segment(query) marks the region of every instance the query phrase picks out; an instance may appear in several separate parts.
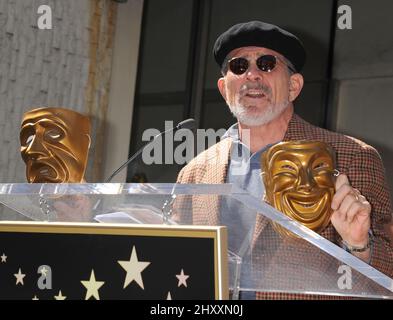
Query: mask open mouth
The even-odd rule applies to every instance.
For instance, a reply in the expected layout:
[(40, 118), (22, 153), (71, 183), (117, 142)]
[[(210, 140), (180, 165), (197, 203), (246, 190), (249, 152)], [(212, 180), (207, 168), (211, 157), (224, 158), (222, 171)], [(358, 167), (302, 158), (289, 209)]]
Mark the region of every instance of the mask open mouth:
[(51, 165), (44, 163), (34, 163), (28, 172), (28, 174), (30, 182), (39, 183), (55, 183), (62, 182), (55, 168), (54, 169)]
[(303, 201), (291, 200), (290, 203), (295, 210), (298, 211), (306, 210), (310, 210), (312, 211), (318, 207), (323, 200), (323, 198), (318, 201)]
[(288, 195), (286, 201), (290, 208), (293, 213), (297, 216), (303, 221), (305, 222), (313, 220), (322, 213), (324, 212), (324, 208), (328, 205), (327, 203), (329, 196), (329, 192), (323, 192), (325, 193), (313, 194), (308, 196), (304, 195), (294, 194)]
[(40, 176), (49, 177), (53, 177), (53, 169), (51, 167), (45, 166), (41, 168), (38, 172), (38, 173)]

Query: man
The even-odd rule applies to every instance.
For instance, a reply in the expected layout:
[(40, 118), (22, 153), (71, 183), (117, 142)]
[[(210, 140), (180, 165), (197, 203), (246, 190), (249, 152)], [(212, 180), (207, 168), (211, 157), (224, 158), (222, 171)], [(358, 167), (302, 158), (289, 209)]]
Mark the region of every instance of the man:
[[(320, 234), (336, 244), (345, 244), (348, 251), (389, 276), (393, 276), (393, 256), (392, 249), (384, 232), (384, 227), (391, 219), (391, 204), (383, 166), (380, 156), (374, 148), (354, 138), (327, 131), (309, 124), (294, 113), (293, 103), (303, 89), (304, 79), (300, 73), (305, 61), (305, 51), (299, 39), (291, 33), (273, 25), (257, 21), (236, 24), (219, 36), (214, 46), (214, 57), (222, 71), (222, 76), (218, 81), (218, 89), (238, 122), (229, 129), (224, 139), (196, 157), (179, 174), (177, 183), (236, 183), (260, 199), (265, 191), (260, 176), (259, 161), (261, 153), (278, 142), (297, 140), (313, 140), (325, 142), (333, 148), (337, 156), (337, 168), (341, 173), (335, 182), (335, 192), (331, 205), (333, 211), (329, 226)], [(196, 224), (229, 224), (229, 234), (241, 226), (238, 212), (233, 212), (226, 216), (221, 216), (219, 212), (223, 205), (229, 205), (212, 196), (193, 199), (192, 210), (192, 217), (184, 220)], [(235, 166), (239, 164), (239, 159), (232, 156), (239, 148), (243, 151), (249, 150), (250, 156), (247, 160), (250, 165), (249, 170), (243, 175), (234, 174)], [(266, 223), (259, 214), (255, 225), (254, 238), (262, 237)], [(236, 223), (231, 223), (231, 219), (238, 219)], [(284, 295), (276, 295), (282, 298), (289, 297)], [(204, 204), (196, 203), (200, 199)]]

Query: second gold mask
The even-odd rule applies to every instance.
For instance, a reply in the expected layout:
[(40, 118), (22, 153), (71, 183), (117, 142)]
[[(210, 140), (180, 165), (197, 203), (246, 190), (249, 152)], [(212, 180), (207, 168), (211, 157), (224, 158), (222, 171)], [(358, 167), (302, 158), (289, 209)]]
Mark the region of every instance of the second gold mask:
[[(332, 213), (331, 206), (331, 202), (335, 191), (334, 184), (335, 154), (331, 147), (325, 143), (317, 141), (292, 141), (290, 142), (284, 142), (273, 146), (262, 154), (261, 159), (262, 171), (262, 177), (265, 185), (266, 193), (266, 201), (280, 211), (295, 220), (301, 223), (315, 232), (320, 232), (328, 225)], [(274, 224), (275, 229), (282, 235), (294, 235), (278, 225)]]
[(21, 150), (22, 157), (26, 164), (26, 177), (29, 182), (40, 183), (76, 183), (83, 182), (87, 161), (90, 144), (90, 122), (88, 117), (70, 109), (58, 108), (38, 108), (25, 113), (23, 117), (20, 134)]

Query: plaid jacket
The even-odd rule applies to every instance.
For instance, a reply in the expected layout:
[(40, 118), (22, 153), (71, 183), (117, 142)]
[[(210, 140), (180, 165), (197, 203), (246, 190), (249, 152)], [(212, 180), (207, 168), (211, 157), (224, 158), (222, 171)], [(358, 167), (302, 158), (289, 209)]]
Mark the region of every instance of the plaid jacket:
[[(348, 176), (352, 186), (360, 191), (372, 205), (371, 222), (371, 227), (375, 237), (370, 264), (374, 267), (390, 277), (393, 277), (393, 253), (389, 239), (384, 232), (384, 225), (390, 222), (392, 210), (389, 191), (385, 177), (385, 171), (380, 156), (374, 148), (357, 139), (320, 128), (310, 124), (295, 114), (290, 121), (283, 141), (300, 140), (316, 140), (325, 142), (331, 145), (336, 152), (337, 169)], [(204, 184), (219, 184), (224, 183), (227, 175), (232, 140), (228, 138), (221, 141), (200, 154), (180, 171), (177, 183)], [(180, 199), (175, 205), (175, 218), (184, 223), (200, 225), (219, 225), (220, 202), (218, 195), (196, 195), (186, 201)], [(268, 225), (268, 220), (261, 215), (257, 215), (253, 244), (256, 250), (263, 239), (263, 235)], [(258, 293), (257, 298), (290, 299), (297, 299), (318, 298), (315, 296), (280, 293)], [(330, 224), (320, 235), (335, 243), (339, 243), (340, 239), (332, 224)]]

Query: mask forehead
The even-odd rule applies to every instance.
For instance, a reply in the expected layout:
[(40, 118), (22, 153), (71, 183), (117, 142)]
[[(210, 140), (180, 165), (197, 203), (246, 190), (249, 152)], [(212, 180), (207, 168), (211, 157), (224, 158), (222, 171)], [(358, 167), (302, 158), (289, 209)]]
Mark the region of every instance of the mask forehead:
[(48, 119), (65, 127), (73, 126), (71, 128), (78, 128), (78, 131), (81, 131), (90, 134), (90, 121), (88, 117), (77, 112), (69, 109), (59, 108), (38, 108), (24, 113), (22, 120), (22, 128), (27, 124), (35, 123), (43, 119)]
[(264, 164), (264, 166), (268, 166), (272, 164), (276, 161), (288, 159), (298, 159), (299, 163), (308, 164), (310, 160), (313, 160), (317, 158), (326, 157), (331, 159), (334, 165), (334, 153), (331, 147), (324, 142), (316, 141), (294, 141), (292, 142), (286, 142), (275, 145), (265, 152), (262, 156), (262, 161)]

